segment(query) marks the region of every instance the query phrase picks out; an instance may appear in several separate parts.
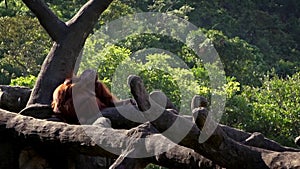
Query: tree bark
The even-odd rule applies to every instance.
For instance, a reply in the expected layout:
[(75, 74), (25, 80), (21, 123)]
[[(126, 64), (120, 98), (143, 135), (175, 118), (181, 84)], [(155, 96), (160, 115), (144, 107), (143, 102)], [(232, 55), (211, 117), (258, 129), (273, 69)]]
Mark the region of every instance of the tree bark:
[[(24, 116), (9, 112), (0, 109), (0, 129), (1, 137), (0, 148), (7, 147), (8, 151), (12, 148), (14, 158), (18, 152), (6, 138), (10, 138), (16, 141), (20, 141), (25, 145), (33, 145), (37, 144), (42, 147), (59, 147), (66, 151), (117, 158), (112, 168), (142, 168), (149, 163), (154, 163), (162, 166), (178, 168), (218, 168), (212, 161), (223, 167), (230, 168), (300, 168), (300, 154), (298, 150), (282, 146), (265, 138), (260, 133), (249, 134), (222, 126), (207, 118), (209, 111), (202, 107), (194, 109), (194, 122), (179, 115), (174, 109), (169, 110), (149, 100), (149, 95), (144, 88), (142, 80), (138, 77), (132, 76), (129, 80), (132, 93), (137, 102), (139, 108), (142, 112), (134, 115), (142, 116), (151, 123), (139, 125), (123, 118), (115, 108), (102, 112), (103, 116), (109, 118), (112, 122), (112, 126), (118, 128), (126, 128), (136, 127), (128, 130), (122, 129), (114, 129), (105, 125), (75, 125), (70, 125), (63, 123), (46, 121)], [(45, 4), (42, 0), (22, 0), (36, 16), (54, 42), (50, 51), (43, 64), (35, 86), (32, 91), (26, 108), (20, 113), (46, 119), (51, 113), (50, 103), (54, 89), (67, 78), (73, 76), (76, 61), (84, 45), (86, 39), (91, 32), (101, 13), (108, 7), (112, 0), (89, 0), (69, 22), (62, 22)], [(205, 132), (201, 130), (206, 120), (210, 121), (210, 126), (216, 126), (216, 130), (205, 143), (199, 143), (199, 136)], [(149, 155), (154, 153), (156, 155), (138, 159), (131, 157), (142, 150)], [(189, 129), (182, 139), (178, 140), (177, 136), (182, 134), (182, 129)], [(59, 158), (51, 161), (59, 160), (65, 164), (64, 152)], [(13, 100), (2, 92), (1, 99), (6, 100)], [(148, 138), (150, 141), (140, 143), (140, 138)], [(173, 132), (166, 132), (171, 126), (176, 127)], [(7, 159), (8, 164), (17, 161), (14, 159)], [(163, 151), (165, 147), (174, 146), (166, 152)], [(50, 158), (55, 158), (58, 151)], [(70, 167), (66, 163), (63, 168)], [(134, 114), (131, 108), (128, 112)], [(240, 133), (238, 138), (235, 133)], [(1, 161), (4, 156), (0, 155)], [(260, 144), (261, 140), (265, 144)], [(51, 148), (47, 150), (51, 153)], [(118, 158), (117, 154), (121, 154)]]
[[(143, 163), (152, 163), (167, 167), (174, 168), (182, 167), (187, 168), (193, 166), (192, 168), (216, 168), (212, 161), (216, 162), (224, 167), (231, 168), (236, 168), (237, 165), (240, 168), (280, 168), (287, 167), (294, 168), (299, 167), (300, 152), (280, 152), (270, 151), (252, 147), (248, 147), (233, 141), (223, 133), (215, 133), (212, 138), (202, 144), (198, 144), (198, 135), (194, 137), (194, 132), (190, 132), (180, 144), (193, 149), (187, 148), (177, 145), (156, 132), (152, 131), (146, 135), (150, 134), (150, 142), (144, 145), (146, 150), (150, 153), (154, 151), (160, 152), (160, 147), (174, 145), (174, 147), (165, 153), (161, 153), (153, 157), (143, 159)], [(127, 135), (138, 131), (142, 131), (141, 126), (128, 130), (118, 130), (92, 125), (70, 125), (63, 123), (35, 119), (31, 117), (20, 115), (3, 110), (0, 110), (0, 124), (1, 138), (7, 138), (8, 135), (14, 138), (9, 141), (21, 139), (29, 143), (34, 144), (38, 143), (47, 145), (52, 144), (60, 145), (63, 147), (70, 147), (71, 150), (90, 155), (95, 155), (113, 157), (117, 156), (101, 148), (96, 144), (103, 145), (104, 142), (110, 148), (120, 153), (132, 145), (128, 145)], [(123, 161), (129, 160), (137, 160), (125, 157), (119, 164), (124, 164)], [(87, 133), (92, 132), (96, 139), (92, 139)], [(170, 119), (177, 115), (172, 113), (167, 115)], [(160, 118), (153, 124), (163, 126), (159, 122)], [(211, 161), (198, 154), (199, 153), (211, 159)], [(164, 145), (160, 144), (161, 140), (168, 140), (168, 142), (163, 141)], [(192, 123), (188, 120), (182, 120), (187, 123)], [(134, 147), (138, 150), (142, 147)], [(238, 163), (235, 159), (242, 161)], [(253, 164), (253, 160), (257, 162)], [(220, 138), (223, 138), (220, 143)], [(224, 157), (225, 154), (229, 157)], [(139, 135), (145, 134), (143, 132)], [(251, 155), (251, 157), (246, 157)]]
[[(230, 168), (247, 168), (251, 169), (256, 168), (296, 168), (300, 167), (300, 152), (277, 152), (244, 145), (239, 143), (228, 137), (221, 127), (212, 120), (208, 119), (211, 123), (210, 125), (214, 126), (217, 125), (217, 128), (207, 141), (201, 144), (198, 139), (200, 138), (201, 130), (207, 117), (207, 110), (202, 108), (194, 109), (195, 117), (195, 124), (175, 114), (168, 110), (165, 110), (154, 102), (150, 102), (149, 95), (145, 89), (142, 80), (137, 76), (132, 76), (128, 79), (132, 94), (136, 100), (139, 107), (143, 114), (151, 123), (154, 127), (166, 137), (175, 142), (178, 141), (177, 136), (181, 135), (184, 127), (191, 128), (186, 135), (179, 143), (181, 145), (192, 149), (223, 167)], [(174, 127), (175, 124), (175, 129), (171, 132), (164, 132), (172, 126)], [(153, 120), (153, 117), (159, 117), (157, 118)]]
[(28, 101), (31, 91), (31, 89), (24, 87), (13, 87), (4, 85), (0, 85), (0, 108), (14, 112), (18, 112), (23, 109), (26, 105)]
[[(36, 16), (41, 24), (45, 29), (53, 40), (54, 43), (42, 66), (40, 73), (27, 105), (40, 104), (49, 106), (52, 99), (52, 94), (55, 88), (64, 81), (65, 78), (72, 77), (76, 61), (84, 45), (86, 39), (91, 32), (101, 13), (108, 7), (112, 0), (89, 0), (78, 12), (72, 19), (65, 23), (58, 18), (45, 4), (43, 1), (39, 0), (22, 0)], [(26, 115), (26, 109), (21, 112)]]
[[(298, 159), (300, 155), (299, 150), (285, 147), (276, 144), (278, 151), (269, 151), (270, 147), (269, 140), (264, 139), (258, 139), (258, 141), (263, 140), (264, 144), (258, 144), (266, 149), (261, 149), (242, 145), (253, 137), (251, 134), (222, 125), (218, 125), (217, 130), (208, 141), (202, 144), (197, 141), (203, 124), (198, 124), (196, 119), (197, 127), (192, 121), (166, 110), (164, 110), (162, 115), (157, 119), (151, 122), (159, 132), (162, 132), (172, 124), (173, 124), (175, 119), (179, 119), (178, 132), (185, 126), (192, 126), (191, 130), (183, 140), (179, 144), (192, 149), (184, 150), (184, 147), (177, 145), (165, 153), (160, 154), (155, 157), (139, 160), (128, 157), (124, 155), (119, 158), (119, 163), (113, 164), (118, 167), (126, 165), (131, 166), (151, 162), (160, 165), (172, 168), (172, 166), (176, 168), (179, 166), (184, 168), (190, 165), (201, 167), (206, 166), (212, 168), (217, 167), (211, 162), (213, 161), (224, 167), (231, 168), (238, 165), (242, 168), (260, 167), (265, 168), (288, 167), (298, 167), (300, 163)], [(121, 141), (122, 146), (117, 143), (124, 138), (124, 133), (134, 133), (135, 130), (140, 131), (140, 129), (122, 130), (117, 130), (109, 128), (104, 128), (100, 126), (84, 126), (68, 125), (64, 123), (49, 122), (42, 120), (37, 120), (31, 117), (26, 117), (1, 110), (0, 113), (0, 125), (4, 131), (9, 131), (16, 134), (12, 134), (17, 138), (26, 136), (26, 139), (29, 143), (39, 141), (47, 144), (52, 143), (66, 145), (70, 146), (79, 152), (91, 155), (106, 155), (109, 157), (115, 156), (106, 152), (102, 149), (100, 150), (91, 148), (92, 141), (82, 133), (84, 129), (91, 131), (97, 131), (96, 135), (101, 135), (101, 139), (97, 142), (107, 142), (112, 149), (116, 149), (121, 152), (127, 150), (136, 150), (134, 149), (128, 149), (128, 145)], [(112, 108), (106, 111), (102, 111), (103, 115), (111, 119), (112, 126), (120, 128), (126, 127), (130, 128), (139, 124), (133, 123), (122, 116), (117, 110)], [(157, 140), (165, 140), (166, 138), (156, 132), (152, 131), (150, 135), (151, 144), (145, 145), (149, 148), (143, 148), (152, 151), (157, 151), (157, 147), (167, 146), (174, 143), (170, 141), (166, 144), (161, 145)], [(195, 109), (194, 112), (198, 112), (198, 116), (194, 116), (206, 119), (207, 110), (203, 109)], [(125, 107), (124, 112), (132, 113), (133, 116), (138, 116), (139, 111), (134, 111), (132, 107)], [(138, 93), (136, 99), (144, 97), (139, 91), (145, 90), (141, 87), (139, 88), (132, 88), (133, 92)], [(164, 135), (172, 140), (178, 133), (172, 133), (172, 135)], [(141, 115), (147, 117), (149, 114), (142, 113)], [(255, 137), (261, 138), (261, 136), (254, 133)], [(144, 102), (149, 101), (145, 97)], [(255, 140), (253, 146), (257, 146)], [(185, 162), (190, 159), (192, 162)], [(156, 112), (147, 112), (151, 114)], [(200, 156), (200, 153), (206, 157)], [(138, 107), (142, 107), (141, 103)], [(289, 151), (297, 151), (295, 152), (287, 152)], [(195, 150), (197, 152), (191, 153)]]
[[(134, 149), (138, 150), (142, 148), (149, 154), (153, 153), (157, 156), (152, 156), (143, 159), (143, 163), (151, 163), (172, 168), (200, 168), (218, 168), (214, 163), (195, 152), (191, 149), (177, 145), (156, 132), (157, 130), (150, 125), (151, 124), (145, 125), (145, 124), (129, 130), (118, 130), (95, 125), (69, 125), (65, 123), (41, 120), (13, 113), (0, 109), (0, 130), (1, 138), (10, 138), (10, 141), (15, 140), (21, 142), (25, 140), (27, 144), (36, 145), (42, 145), (38, 147), (64, 147), (62, 151), (70, 151), (95, 156), (104, 156), (113, 158), (117, 158), (118, 156), (102, 148), (112, 149), (120, 154), (131, 146)], [(134, 140), (138, 135), (150, 137), (150, 141), (146, 143), (141, 147), (141, 144), (136, 144), (139, 146), (135, 146), (134, 142), (128, 141), (128, 137)], [(165, 152), (161, 149), (166, 146), (173, 146), (169, 151)], [(163, 144), (162, 144), (156, 140), (164, 140)], [(91, 138), (91, 134), (96, 137)]]
[(67, 25), (56, 16), (48, 7), (44, 2), (45, 1), (37, 0), (23, 0), (23, 1), (30, 10), (35, 14), (38, 19), (40, 23), (43, 27), (48, 33), (50, 37), (51, 37), (53, 41), (60, 42), (65, 36), (68, 31), (68, 29)]
[[(287, 151), (292, 151), (299, 152), (300, 150), (295, 148), (283, 146), (276, 142), (265, 137), (260, 133), (250, 133), (221, 124), (218, 124), (226, 134), (229, 137), (234, 140), (243, 144), (251, 146), (280, 152)], [(25, 107), (27, 102), (30, 95), (31, 89), (23, 87), (2, 86), (0, 85), (0, 102), (0, 109), (3, 109), (14, 112), (17, 112)], [(137, 110), (136, 112), (136, 108), (129, 105), (125, 105), (120, 108), (108, 108), (101, 112), (101, 116), (110, 119), (113, 128), (118, 129), (130, 129), (141, 124), (127, 119), (121, 114), (118, 110), (122, 109), (122, 112), (126, 113), (128, 117), (136, 117), (141, 116)], [(30, 116), (41, 119), (46, 119), (51, 117), (51, 113), (46, 114), (42, 114), (40, 109), (34, 110), (32, 109), (26, 114)], [(154, 97), (162, 97), (158, 96), (158, 92), (154, 92), (154, 94), (150, 94), (153, 99), (158, 100)], [(166, 108), (174, 108), (174, 104), (173, 106), (172, 103), (168, 103)], [(299, 144), (300, 137), (297, 137), (295, 142), (298, 146)], [(183, 116), (191, 121), (192, 117), (188, 116)], [(97, 116), (90, 121), (96, 121)]]

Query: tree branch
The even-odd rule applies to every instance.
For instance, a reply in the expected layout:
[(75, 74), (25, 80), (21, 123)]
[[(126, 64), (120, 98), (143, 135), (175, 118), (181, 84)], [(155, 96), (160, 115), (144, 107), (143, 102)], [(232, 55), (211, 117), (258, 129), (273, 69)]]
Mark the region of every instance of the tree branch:
[[(36, 119), (34, 118), (13, 113), (0, 109), (0, 132), (1, 138), (7, 137), (7, 133), (15, 139), (19, 139), (26, 140), (26, 142), (34, 144), (43, 144), (47, 147), (52, 144), (63, 146), (75, 152), (79, 152), (87, 155), (98, 156), (104, 156), (114, 158), (118, 156), (106, 150), (112, 150), (116, 153), (120, 154), (131, 145), (132, 150), (138, 150), (142, 149), (146, 150), (145, 153), (152, 154), (156, 154), (156, 156), (152, 156), (147, 158), (143, 158), (143, 162), (150, 163), (172, 168), (187, 168), (191, 166), (196, 169), (207, 168), (217, 168), (217, 166), (207, 159), (190, 149), (177, 145), (159, 134), (155, 134), (155, 130), (152, 126), (142, 125), (129, 130), (117, 130), (95, 125), (69, 125), (65, 123), (48, 121)], [(136, 135), (144, 136), (148, 135), (150, 137), (148, 142), (144, 144), (129, 144), (128, 139), (134, 139)], [(169, 151), (164, 152), (164, 147), (170, 147), (173, 146)], [(156, 140), (164, 140), (163, 142), (159, 142)], [(146, 127), (150, 130), (145, 130)], [(151, 134), (153, 131), (154, 135)]]
[(91, 32), (93, 28), (97, 22), (101, 14), (110, 4), (113, 0), (89, 0), (77, 13), (75, 16), (66, 23), (70, 28), (72, 33), (76, 33), (77, 36), (82, 36), (82, 39), (86, 39), (87, 37)]
[[(153, 101), (149, 100), (149, 96), (143, 85), (143, 81), (137, 76), (129, 76), (128, 81), (133, 95), (136, 100), (139, 107), (143, 112), (143, 114), (155, 127), (160, 132), (165, 136), (174, 142), (179, 141), (179, 144), (192, 149), (215, 162), (223, 167), (230, 168), (236, 168), (237, 165), (240, 168), (262, 168), (295, 168), (300, 167), (300, 164), (298, 160), (300, 156), (299, 152), (276, 152), (247, 146), (239, 143), (229, 138), (219, 125), (212, 120), (210, 120), (210, 126), (217, 126), (213, 133), (206, 142), (202, 143), (199, 140), (201, 134), (206, 134), (205, 131), (199, 130), (202, 128), (207, 117), (207, 111), (201, 107), (193, 110), (195, 124), (175, 114), (168, 110), (165, 110)], [(182, 135), (182, 131), (186, 133), (185, 137), (178, 141), (178, 136)], [(163, 132), (170, 129), (171, 125), (174, 131), (167, 132)], [(182, 129), (190, 129), (186, 131)]]
[[(48, 55), (44, 61), (40, 72), (34, 88), (28, 101), (27, 106), (34, 104), (39, 104), (50, 105), (52, 97), (52, 94), (56, 87), (64, 81), (64, 79), (72, 77), (75, 73), (74, 70), (77, 59), (81, 52), (87, 37), (91, 33), (94, 26), (97, 22), (98, 18), (103, 11), (108, 7), (112, 0), (92, 0), (88, 1), (72, 19), (66, 23), (65, 23), (58, 19), (48, 7), (40, 0), (22, 0), (33, 12), (38, 18), (41, 24), (46, 30), (55, 42), (52, 47)], [(25, 107), (24, 111), (26, 111)]]
[[(179, 120), (180, 122), (175, 133), (164, 135), (172, 140), (176, 139), (177, 132), (181, 132), (181, 129), (191, 125), (191, 129), (187, 134), (180, 142), (181, 145), (192, 148), (191, 149), (176, 145), (171, 141), (160, 134), (154, 134), (158, 132), (151, 131), (151, 135), (145, 135), (150, 138), (150, 142), (141, 147), (133, 145), (134, 149), (127, 149), (133, 144), (128, 144), (128, 135), (142, 131), (141, 126), (128, 130), (117, 130), (110, 128), (106, 128), (99, 126), (84, 125), (82, 126), (70, 125), (63, 123), (49, 122), (19, 115), (2, 110), (0, 110), (0, 124), (1, 138), (6, 138), (2, 131), (13, 133), (15, 139), (21, 137), (30, 143), (39, 141), (44, 144), (56, 143), (71, 147), (76, 151), (91, 155), (98, 155), (112, 157), (117, 157), (103, 149), (96, 144), (110, 143), (107, 145), (118, 152), (125, 152), (126, 149), (130, 153), (136, 151), (141, 148), (145, 150), (149, 153), (153, 152), (160, 152), (162, 147), (167, 147), (174, 144), (174, 147), (165, 153), (161, 153), (151, 158), (146, 158), (141, 161), (135, 159), (131, 159), (130, 156), (124, 156), (117, 165), (132, 164), (148, 162), (168, 167), (172, 166), (175, 168), (193, 165), (197, 168), (206, 164), (211, 167), (213, 166), (211, 161), (199, 155), (199, 153), (223, 166), (230, 168), (237, 165), (241, 168), (250, 168), (257, 167), (262, 168), (291, 167), (299, 167), (299, 160), (300, 156), (299, 152), (288, 152), (294, 149), (281, 149), (274, 151), (270, 151), (258, 148), (246, 146), (240, 143), (250, 143), (252, 138), (261, 140), (261, 135), (256, 133), (252, 134), (247, 133), (224, 126), (218, 125), (216, 130), (206, 143), (200, 144), (198, 140), (201, 130), (202, 122), (206, 120), (207, 112), (205, 109), (194, 109), (194, 119), (199, 118), (203, 120), (195, 120), (197, 126), (190, 121), (170, 111), (164, 110), (157, 119), (151, 122), (159, 132), (163, 132), (175, 123), (174, 121)], [(112, 123), (115, 123), (121, 115), (116, 113), (117, 109), (112, 109), (107, 111), (109, 115), (107, 117), (112, 117)], [(149, 111), (141, 114), (146, 117), (156, 113), (155, 112)], [(122, 111), (137, 116), (136, 112), (130, 109)], [(119, 120), (119, 127), (126, 126), (127, 121)], [(137, 92), (140, 98), (147, 102), (149, 98), (143, 98), (142, 92)], [(90, 133), (96, 136), (96, 139), (92, 139), (85, 133)], [(145, 90), (139, 86), (134, 90)], [(149, 102), (151, 105), (149, 110), (153, 109), (152, 106), (153, 102)], [(146, 132), (140, 132), (142, 136)], [(269, 143), (263, 138), (263, 142)], [(158, 107), (157, 110), (164, 108)], [(106, 114), (104, 110), (102, 115)], [(138, 124), (131, 124), (133, 126)], [(168, 140), (162, 142), (161, 140)]]
[[(265, 137), (261, 134), (256, 132), (254, 133), (250, 133), (224, 125), (220, 124), (219, 125), (226, 134), (227, 136), (236, 141), (250, 146), (261, 148), (269, 150), (281, 152), (286, 151), (290, 151), (299, 152), (299, 149), (283, 146), (276, 142)], [(10, 111), (14, 112), (18, 112), (25, 107), (27, 102), (30, 95), (31, 89), (22, 87), (17, 87), (2, 85), (0, 85), (0, 108)], [(117, 109), (115, 108), (108, 108), (102, 111), (101, 110), (102, 115), (110, 120), (113, 128), (120, 129), (130, 129), (137, 126), (142, 123), (137, 123), (128, 119), (139, 118), (140, 114), (134, 106), (128, 105), (123, 105)], [(26, 115), (40, 119), (47, 118), (51, 117), (52, 114), (45, 115), (42, 113), (38, 113), (35, 111), (41, 112), (45, 111), (43, 106), (38, 110), (37, 107), (32, 107), (36, 110), (30, 109)], [(163, 93), (155, 91), (157, 92), (151, 92), (150, 97), (159, 103), (163, 103), (165, 101), (158, 101), (163, 97), (167, 97), (164, 95), (162, 96)], [(166, 108), (176, 108), (168, 99)], [(300, 137), (298, 137), (295, 142), (299, 144), (296, 145), (300, 145)], [(184, 116), (189, 119), (193, 118), (189, 116)], [(125, 116), (131, 118), (125, 118), (124, 113), (127, 115)], [(91, 119), (91, 121), (95, 121), (97, 119)], [(122, 110), (123, 114), (119, 114)]]
[(58, 18), (49, 8), (42, 0), (22, 0), (31, 11), (35, 14), (43, 28), (44, 28), (52, 39), (54, 41), (58, 42), (63, 39), (64, 35), (65, 36), (68, 29), (68, 28), (65, 23)]

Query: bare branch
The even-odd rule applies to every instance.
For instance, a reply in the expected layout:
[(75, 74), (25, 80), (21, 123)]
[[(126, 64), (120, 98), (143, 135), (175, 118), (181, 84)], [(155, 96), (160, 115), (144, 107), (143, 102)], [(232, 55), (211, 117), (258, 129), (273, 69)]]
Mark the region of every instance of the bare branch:
[(27, 106), (38, 103), (39, 104), (46, 104), (50, 105), (52, 97), (52, 94), (56, 87), (64, 81), (64, 79), (69, 78), (73, 76), (77, 59), (81, 52), (87, 37), (91, 32), (95, 24), (96, 24), (101, 13), (108, 7), (112, 0), (92, 0), (88, 1), (72, 19), (66, 23), (65, 23), (58, 19), (48, 7), (40, 0), (22, 0), (33, 12), (38, 18), (41, 24), (46, 30), (54, 41), (55, 41), (49, 53), (44, 61), (40, 72), (34, 88), (28, 101)]
[(77, 36), (82, 36), (82, 39), (86, 39), (89, 34), (92, 30), (94, 26), (97, 22), (102, 12), (109, 6), (112, 1), (113, 0), (89, 0), (77, 13), (74, 17), (67, 22), (67, 24), (70, 28), (72, 33), (76, 33)]
[(38, 19), (40, 23), (47, 32), (52, 39), (54, 41), (58, 42), (63, 39), (68, 29), (65, 23), (58, 18), (48, 7), (43, 1), (39, 0), (23, 0), (23, 1), (30, 10), (35, 14)]

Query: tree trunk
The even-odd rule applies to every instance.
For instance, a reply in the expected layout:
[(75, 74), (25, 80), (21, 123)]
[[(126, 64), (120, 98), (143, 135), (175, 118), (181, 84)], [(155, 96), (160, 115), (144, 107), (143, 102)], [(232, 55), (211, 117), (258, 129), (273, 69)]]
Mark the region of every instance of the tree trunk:
[[(65, 78), (72, 77), (76, 61), (84, 45), (86, 39), (91, 32), (95, 24), (96, 24), (101, 13), (108, 7), (112, 0), (89, 0), (78, 12), (72, 19), (65, 23), (60, 20), (46, 5), (43, 1), (39, 0), (31, 1), (33, 0), (22, 0), (36, 16), (42, 26), (43, 26), (54, 42), (52, 47), (42, 66), (40, 73), (27, 105), (40, 104), (49, 106), (52, 99), (52, 94), (55, 88), (64, 81)], [(26, 114), (24, 109), (23, 113)]]
[[(54, 89), (67, 78), (73, 76), (76, 61), (84, 45), (86, 39), (91, 32), (100, 15), (108, 6), (112, 0), (89, 0), (72, 19), (67, 22), (62, 22), (45, 4), (42, 0), (22, 0), (36, 16), (54, 42), (50, 51), (43, 64), (35, 86), (31, 93), (26, 108), (22, 110), (21, 114), (33, 116), (34, 117), (23, 116), (0, 109), (0, 147), (1, 151), (0, 156), (0, 168), (18, 168), (20, 164), (29, 165), (32, 159), (25, 160), (21, 155), (31, 153), (37, 156), (35, 164), (45, 165), (50, 165), (53, 169), (76, 168), (76, 155), (84, 154), (92, 156), (103, 156), (117, 159), (111, 168), (142, 168), (151, 163), (171, 168), (219, 168), (214, 162), (222, 167), (231, 168), (300, 168), (300, 155), (299, 150), (283, 146), (264, 137), (258, 133), (251, 134), (220, 125), (207, 118), (208, 110), (202, 105), (193, 109), (193, 121), (180, 115), (174, 109), (170, 110), (155, 103), (149, 101), (149, 95), (146, 91), (140, 78), (136, 76), (129, 77), (129, 86), (141, 112), (132, 107), (125, 107), (126, 112), (134, 116), (142, 116), (150, 122), (143, 124), (134, 123), (126, 119), (114, 108), (102, 112), (103, 116), (110, 119), (113, 129), (105, 119), (96, 125), (69, 125), (64, 123), (39, 120), (32, 117), (48, 118), (52, 111), (50, 105)], [(4, 93), (9, 89), (2, 89), (0, 107), (10, 106), (1, 103), (11, 101), (20, 103), (28, 99), (13, 93), (13, 97)], [(202, 128), (206, 120), (210, 121), (210, 126), (216, 126), (216, 130), (205, 143), (199, 142), (200, 135), (205, 133)], [(150, 156), (138, 159), (134, 156), (142, 151)], [(182, 133), (186, 134), (183, 138), (177, 139)], [(176, 129), (172, 131), (167, 131), (171, 126)], [(139, 141), (146, 137), (148, 141)], [(171, 147), (166, 152), (164, 147)], [(5, 159), (5, 154), (11, 156)], [(172, 104), (168, 105), (172, 108)]]

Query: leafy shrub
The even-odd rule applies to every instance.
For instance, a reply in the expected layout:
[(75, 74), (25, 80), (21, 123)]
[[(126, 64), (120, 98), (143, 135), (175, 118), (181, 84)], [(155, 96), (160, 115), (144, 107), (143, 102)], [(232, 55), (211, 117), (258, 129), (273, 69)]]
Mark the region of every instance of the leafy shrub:
[(207, 37), (212, 40), (215, 47), (218, 52), (223, 63), (226, 74), (226, 76), (231, 76), (235, 77), (241, 84), (257, 86), (261, 86), (260, 80), (266, 72), (270, 69), (265, 62), (263, 58), (264, 56), (256, 46), (251, 45), (245, 41), (237, 37), (233, 38), (230, 38), (224, 35), (221, 31), (214, 30), (210, 30), (206, 32)]
[(262, 87), (244, 87), (243, 92), (240, 94), (235, 95), (227, 102), (226, 115), (223, 119), (225, 123), (234, 127), (238, 127), (247, 131), (252, 132), (257, 131), (262, 133), (266, 136), (279, 142), (285, 145), (294, 146), (293, 139), (300, 134), (299, 130), (300, 126), (300, 119), (299, 115), (300, 109), (300, 71), (292, 76), (285, 79), (276, 76), (272, 77), (267, 77), (263, 82)]
[(40, 71), (41, 65), (49, 50), (51, 45), (49, 36), (45, 32), (40, 25), (37, 19), (33, 19), (29, 17), (23, 16), (18, 16), (14, 17), (0, 17), (0, 64), (1, 72), (5, 72), (7, 79), (2, 83), (9, 84), (10, 79), (22, 76), (32, 75), (37, 76), (38, 72)]
[[(194, 95), (199, 93), (200, 90), (198, 85), (196, 79), (193, 79), (194, 75), (192, 70), (188, 70), (188, 67), (182, 68), (182, 64), (179, 59), (174, 58), (174, 57), (164, 53), (140, 55), (136, 56), (131, 56), (131, 52), (125, 48), (112, 45), (113, 46), (108, 46), (104, 49), (97, 52), (93, 52), (97, 43), (88, 40), (87, 50), (85, 50), (83, 61), (80, 68), (80, 71), (90, 68), (97, 68), (100, 79), (106, 79), (107, 85), (113, 87), (112, 91), (119, 97), (130, 97), (130, 93), (126, 83), (127, 76), (131, 74), (139, 75), (144, 79), (145, 85), (148, 91), (161, 90), (178, 106), (183, 105), (183, 112), (190, 112), (189, 107), (190, 103), (186, 104), (182, 104), (189, 102)], [(111, 86), (113, 82), (114, 86)]]
[(15, 86), (23, 86), (31, 88), (33, 88), (37, 79), (38, 78), (32, 75), (28, 75), (30, 76), (22, 77), (17, 77), (19, 78), (12, 79), (10, 85)]

